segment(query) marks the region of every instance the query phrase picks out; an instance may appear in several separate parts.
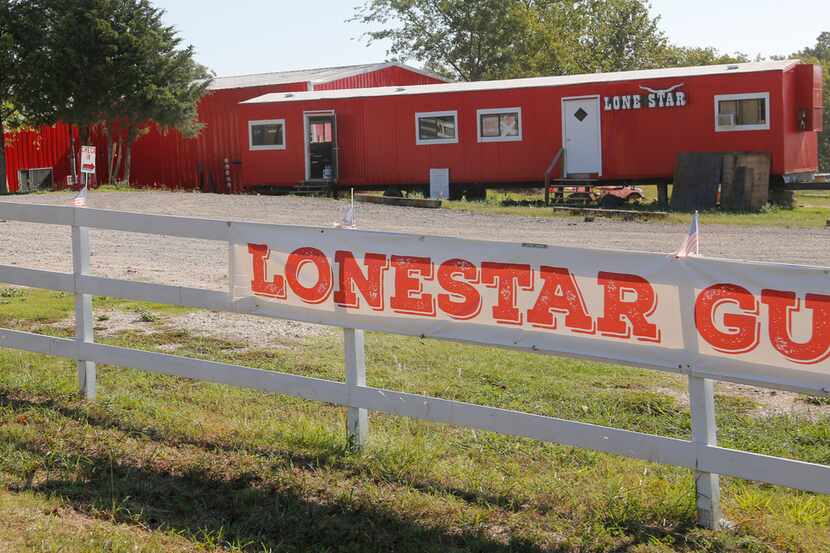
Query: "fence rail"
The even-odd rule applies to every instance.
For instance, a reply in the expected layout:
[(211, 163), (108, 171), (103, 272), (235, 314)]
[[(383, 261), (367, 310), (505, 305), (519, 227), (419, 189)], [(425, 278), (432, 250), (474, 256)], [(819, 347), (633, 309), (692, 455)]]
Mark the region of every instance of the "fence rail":
[[(334, 325), (338, 320), (323, 313), (309, 314), (291, 306), (265, 312), (253, 298), (234, 298), (232, 290), (226, 292), (122, 280), (89, 275), (89, 228), (164, 235), (232, 242), (231, 222), (117, 212), (93, 209), (0, 203), (0, 219), (72, 226), (73, 234), (73, 273), (61, 273), (0, 264), (0, 282), (73, 293), (76, 297), (76, 339), (60, 338), (0, 328), (0, 346), (77, 360), (82, 394), (91, 399), (95, 397), (95, 362), (150, 372), (254, 389), (349, 407), (348, 434), (357, 446), (364, 443), (368, 434), (367, 411), (373, 411), (484, 430), (606, 452), (691, 469), (696, 472), (699, 523), (714, 528), (720, 524), (718, 474), (722, 474), (820, 493), (830, 493), (830, 466), (717, 447), (711, 377), (799, 391), (821, 392), (828, 378), (818, 375), (812, 385), (791, 384), (784, 380), (748, 378), (740, 371), (691, 369), (680, 366), (675, 371), (688, 374), (692, 415), (692, 440), (683, 440), (438, 398), (366, 386), (363, 329), (385, 331), (385, 325), (368, 321), (359, 328), (345, 328), (346, 383), (94, 343), (91, 322), (91, 296), (106, 296), (240, 313), (252, 313)], [(670, 370), (669, 366), (654, 366), (662, 370)], [(494, 343), (505, 348), (510, 344)]]

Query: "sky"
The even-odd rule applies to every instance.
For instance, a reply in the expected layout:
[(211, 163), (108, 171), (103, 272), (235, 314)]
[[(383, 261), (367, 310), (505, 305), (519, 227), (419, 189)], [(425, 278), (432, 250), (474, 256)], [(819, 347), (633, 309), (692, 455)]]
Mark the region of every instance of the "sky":
[[(367, 45), (359, 37), (369, 29), (357, 23), (346, 21), (361, 2), (354, 0), (162, 0), (154, 0), (156, 5), (166, 10), (165, 22), (178, 28), (185, 42), (195, 47), (197, 60), (220, 75), (235, 75), (283, 70), (356, 64), (383, 61), (386, 57), (386, 44)], [(752, 56), (787, 55), (813, 44), (821, 31), (830, 31), (830, 0), (651, 0), (653, 15), (660, 15), (660, 25), (673, 43), (684, 46), (711, 46), (728, 53), (739, 51)]]

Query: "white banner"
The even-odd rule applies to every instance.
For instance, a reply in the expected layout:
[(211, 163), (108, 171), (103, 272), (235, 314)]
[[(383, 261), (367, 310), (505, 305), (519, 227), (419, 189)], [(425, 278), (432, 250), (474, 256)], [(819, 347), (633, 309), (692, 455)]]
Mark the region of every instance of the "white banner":
[(459, 340), (519, 349), (616, 362), (802, 391), (830, 390), (830, 269), (673, 256), (359, 231), (232, 223), (232, 295), (255, 313), (319, 323), (443, 339)]

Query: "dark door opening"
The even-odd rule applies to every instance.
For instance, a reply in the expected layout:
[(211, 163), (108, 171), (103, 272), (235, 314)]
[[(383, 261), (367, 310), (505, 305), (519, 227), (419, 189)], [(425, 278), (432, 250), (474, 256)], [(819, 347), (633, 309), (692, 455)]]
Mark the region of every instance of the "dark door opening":
[(326, 114), (322, 115), (306, 115), (307, 139), (307, 168), (308, 180), (319, 180), (333, 182), (337, 180), (338, 174), (336, 131), (336, 122), (334, 114)]

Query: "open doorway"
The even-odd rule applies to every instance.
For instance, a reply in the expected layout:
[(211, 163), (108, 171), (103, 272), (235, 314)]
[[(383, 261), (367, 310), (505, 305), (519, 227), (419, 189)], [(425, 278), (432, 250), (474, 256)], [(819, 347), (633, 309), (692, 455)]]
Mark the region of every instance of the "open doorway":
[(336, 182), (338, 177), (338, 156), (336, 124), (335, 112), (331, 112), (313, 112), (304, 114), (304, 122), (306, 141), (305, 147), (306, 169), (306, 181), (313, 181)]

